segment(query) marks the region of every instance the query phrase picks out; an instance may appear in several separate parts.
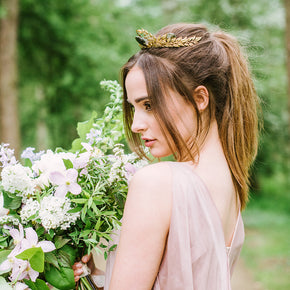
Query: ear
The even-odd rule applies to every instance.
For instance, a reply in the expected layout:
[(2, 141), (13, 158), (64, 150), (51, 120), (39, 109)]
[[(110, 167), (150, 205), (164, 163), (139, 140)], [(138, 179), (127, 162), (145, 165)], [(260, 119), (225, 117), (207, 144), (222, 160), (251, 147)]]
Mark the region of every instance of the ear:
[(207, 88), (204, 86), (200, 85), (195, 89), (193, 93), (193, 97), (197, 105), (199, 111), (202, 112), (206, 109), (209, 103), (209, 94)]

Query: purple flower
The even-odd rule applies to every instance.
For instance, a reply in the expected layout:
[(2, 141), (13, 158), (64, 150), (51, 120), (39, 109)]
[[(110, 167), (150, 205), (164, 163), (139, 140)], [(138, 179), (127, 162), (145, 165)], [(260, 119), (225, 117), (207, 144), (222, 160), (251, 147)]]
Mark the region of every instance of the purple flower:
[(36, 149), (32, 147), (28, 147), (22, 152), (21, 157), (21, 158), (26, 159), (31, 159), (29, 160), (33, 163), (35, 161), (40, 159), (40, 158), (44, 153), (44, 151), (41, 151), (37, 153), (32, 152)]
[(67, 192), (71, 192), (72, 194), (76, 195), (80, 194), (82, 190), (80, 186), (77, 182), (78, 173), (76, 169), (71, 168), (67, 170), (64, 174), (60, 172), (52, 172), (50, 175), (50, 179), (53, 184), (58, 185), (58, 186), (55, 192), (55, 196), (58, 197), (64, 198), (67, 193)]
[(102, 140), (102, 137), (100, 137), (102, 132), (103, 131), (99, 130), (92, 128), (89, 133), (86, 134), (86, 139), (87, 139), (89, 144), (91, 145), (95, 143), (96, 144)]
[(128, 183), (137, 170), (137, 168), (133, 165), (130, 163), (126, 163), (124, 167), (125, 169), (125, 177), (128, 181)]
[(9, 144), (1, 144), (0, 147), (0, 163), (2, 163), (2, 166), (0, 166), (1, 167), (6, 167), (8, 165), (13, 165), (17, 163), (16, 159), (14, 155), (14, 150), (9, 148), (8, 149)]

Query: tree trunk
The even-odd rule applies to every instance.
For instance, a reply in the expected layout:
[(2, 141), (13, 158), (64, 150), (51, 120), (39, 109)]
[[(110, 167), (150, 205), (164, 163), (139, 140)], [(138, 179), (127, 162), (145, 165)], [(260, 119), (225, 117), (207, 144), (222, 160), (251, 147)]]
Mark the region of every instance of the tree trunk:
[(46, 107), (44, 103), (45, 99), (45, 95), (42, 85), (38, 85), (35, 89), (36, 104), (37, 103), (39, 108), (38, 113), (38, 118), (36, 132), (36, 138), (37, 150), (45, 150), (47, 149), (49, 144), (48, 141), (49, 140), (48, 135), (48, 130), (46, 122), (47, 118), (47, 112)]
[(19, 127), (18, 104), (17, 77), (17, 37), (18, 15), (18, 0), (2, 0), (0, 3), (5, 12), (4, 17), (0, 21), (0, 142), (9, 143), (11, 147), (15, 149), (15, 155), (18, 156), (20, 148), (20, 131)]
[(285, 4), (286, 22), (286, 49), (287, 67), (287, 72), (288, 76), (287, 80), (288, 86), (288, 127), (290, 131), (290, 0), (285, 0)]

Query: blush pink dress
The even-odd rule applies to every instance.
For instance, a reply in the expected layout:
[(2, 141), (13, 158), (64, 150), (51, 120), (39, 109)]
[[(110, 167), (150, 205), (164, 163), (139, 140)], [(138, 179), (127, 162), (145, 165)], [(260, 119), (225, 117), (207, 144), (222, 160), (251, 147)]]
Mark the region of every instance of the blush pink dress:
[[(172, 185), (173, 202), (170, 227), (167, 242), (159, 270), (154, 284), (152, 289), (157, 290), (226, 290), (231, 290), (230, 279), (236, 262), (239, 256), (244, 240), (244, 226), (240, 212), (239, 212), (230, 247), (226, 247), (221, 220), (217, 209), (206, 186), (200, 178), (193, 172), (191, 167), (187, 163), (173, 162), (168, 162), (171, 168), (173, 180)], [(116, 253), (112, 252), (107, 259), (105, 290), (109, 289), (109, 285)], [(117, 244), (119, 236), (114, 239)]]

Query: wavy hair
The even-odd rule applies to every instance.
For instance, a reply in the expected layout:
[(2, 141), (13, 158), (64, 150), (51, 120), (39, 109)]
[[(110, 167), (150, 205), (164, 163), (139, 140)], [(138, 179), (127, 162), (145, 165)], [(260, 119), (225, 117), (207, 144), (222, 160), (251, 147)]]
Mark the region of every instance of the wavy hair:
[[(131, 131), (134, 113), (127, 101), (127, 94), (125, 86), (126, 75), (136, 65), (143, 70), (148, 94), (155, 116), (161, 125), (164, 135), (169, 136), (168, 144), (174, 144), (174, 151), (171, 147), (177, 160), (183, 160), (188, 156), (194, 161), (199, 152), (198, 144), (203, 144), (211, 122), (214, 117), (218, 126), (218, 130), (224, 153), (230, 169), (234, 185), (240, 201), (242, 210), (244, 208), (248, 199), (249, 175), (250, 167), (257, 153), (258, 141), (258, 113), (259, 103), (246, 57), (237, 41), (233, 36), (221, 31), (210, 33), (205, 26), (196, 24), (187, 24), (181, 23), (167, 26), (159, 31), (156, 36), (173, 33), (178, 37), (201, 37), (200, 41), (193, 46), (174, 48), (149, 48), (143, 49), (129, 59), (122, 69), (121, 74), (124, 91), (124, 99), (123, 106), (125, 131), (131, 148), (141, 156), (144, 156), (139, 135)], [(196, 131), (189, 146), (183, 139), (176, 127), (166, 106), (166, 96), (169, 90), (176, 92), (192, 105), (196, 113)], [(193, 91), (200, 85), (205, 86), (209, 93), (209, 117), (203, 125), (201, 116), (193, 97)]]

